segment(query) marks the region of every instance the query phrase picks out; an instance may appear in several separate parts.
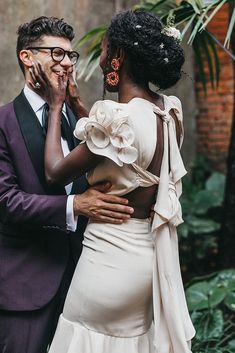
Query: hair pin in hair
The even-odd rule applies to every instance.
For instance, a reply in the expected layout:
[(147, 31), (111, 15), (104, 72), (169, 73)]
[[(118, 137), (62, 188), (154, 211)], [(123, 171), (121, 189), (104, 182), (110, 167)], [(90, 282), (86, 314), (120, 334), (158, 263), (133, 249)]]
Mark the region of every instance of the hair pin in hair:
[(181, 32), (177, 29), (174, 27), (166, 27), (160, 32), (163, 34), (169, 37), (173, 37), (176, 41), (181, 42), (182, 38), (181, 37)]
[(138, 24), (134, 27), (138, 29), (142, 28), (142, 26)]
[(135, 45), (133, 46), (138, 46), (139, 43), (137, 42), (132, 43)]
[(164, 48), (164, 43), (162, 43), (158, 46), (162, 49)]
[(166, 35), (170, 37), (173, 37), (177, 42), (181, 42), (182, 40), (181, 32), (176, 28), (175, 27), (175, 15), (169, 14), (166, 21), (166, 26), (162, 29), (161, 33)]
[(169, 62), (169, 60), (166, 56), (163, 60), (167, 63)]

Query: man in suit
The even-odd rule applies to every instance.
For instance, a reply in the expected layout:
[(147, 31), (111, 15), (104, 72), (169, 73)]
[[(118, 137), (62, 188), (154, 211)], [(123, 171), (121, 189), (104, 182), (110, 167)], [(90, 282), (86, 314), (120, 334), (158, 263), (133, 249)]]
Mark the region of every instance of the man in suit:
[[(127, 218), (133, 210), (127, 206), (127, 200), (105, 194), (108, 185), (87, 189), (86, 178), (82, 178), (65, 188), (50, 187), (46, 183), (44, 173), (44, 146), (46, 130), (46, 104), (37, 92), (37, 86), (33, 90), (29, 83), (31, 66), (35, 60), (39, 61), (44, 69), (56, 80), (61, 72), (68, 72), (78, 59), (77, 53), (72, 51), (71, 42), (74, 36), (72, 27), (62, 20), (55, 18), (41, 17), (21, 26), (18, 31), (17, 54), (20, 66), (24, 74), (26, 84), (22, 92), (10, 103), (0, 108), (0, 353), (45, 353), (53, 335), (57, 319), (62, 307), (75, 265), (81, 250), (82, 235), (86, 222), (81, 215), (109, 222), (120, 223)], [(76, 120), (68, 106), (64, 103), (63, 116), (65, 126), (61, 141), (64, 155), (77, 144), (68, 128), (73, 130)]]

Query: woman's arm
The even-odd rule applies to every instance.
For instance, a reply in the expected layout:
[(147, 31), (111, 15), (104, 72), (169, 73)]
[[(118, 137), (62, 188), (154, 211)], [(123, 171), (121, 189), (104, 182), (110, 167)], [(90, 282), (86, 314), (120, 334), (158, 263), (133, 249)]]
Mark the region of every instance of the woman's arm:
[[(66, 75), (62, 75), (66, 80), (66, 90), (63, 91), (63, 97), (62, 102), (67, 102), (74, 114), (77, 119), (88, 116), (88, 111), (81, 100), (77, 84), (75, 80), (75, 73), (73, 67)], [(41, 95), (44, 100), (50, 105), (51, 98), (55, 99), (57, 97), (51, 97), (51, 94), (55, 94), (57, 93), (52, 91), (52, 83), (49, 78), (43, 70), (41, 64), (38, 62), (32, 62), (33, 66), (30, 70), (32, 80), (27, 81), (31, 87), (37, 94)], [(36, 87), (36, 83), (40, 83), (40, 88)]]
[[(34, 63), (31, 73), (33, 83), (30, 82), (31, 86), (35, 89), (35, 83), (40, 82), (40, 90), (36, 90), (45, 100), (49, 104), (48, 127), (45, 146), (44, 161), (45, 159), (45, 172), (48, 183), (52, 184), (56, 183), (64, 186), (68, 184), (79, 176), (83, 175), (92, 168), (93, 168), (105, 157), (98, 156), (94, 154), (87, 148), (86, 144), (81, 144), (65, 157), (64, 158), (61, 142), (61, 123), (62, 109), (66, 96), (66, 89), (67, 91), (69, 76), (64, 74), (60, 75), (59, 74), (57, 83), (49, 79), (51, 78), (43, 71), (40, 63)], [(87, 113), (85, 109), (83, 113)]]
[(56, 106), (54, 107), (50, 107), (49, 112), (48, 130), (47, 132), (45, 148), (45, 172), (47, 181), (52, 184), (57, 183), (64, 185), (68, 184), (79, 176), (84, 175), (88, 171), (96, 166), (104, 157), (100, 156), (94, 154), (90, 151), (85, 143), (79, 145), (73, 150), (64, 158), (61, 143), (61, 107)]

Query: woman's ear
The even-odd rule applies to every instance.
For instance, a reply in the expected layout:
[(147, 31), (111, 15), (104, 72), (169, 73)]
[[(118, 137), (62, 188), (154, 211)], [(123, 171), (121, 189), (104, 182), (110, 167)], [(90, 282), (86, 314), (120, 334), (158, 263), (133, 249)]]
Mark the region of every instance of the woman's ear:
[(28, 68), (29, 68), (33, 66), (32, 61), (33, 63), (33, 58), (31, 52), (28, 50), (24, 49), (19, 52), (19, 57), (23, 64)]

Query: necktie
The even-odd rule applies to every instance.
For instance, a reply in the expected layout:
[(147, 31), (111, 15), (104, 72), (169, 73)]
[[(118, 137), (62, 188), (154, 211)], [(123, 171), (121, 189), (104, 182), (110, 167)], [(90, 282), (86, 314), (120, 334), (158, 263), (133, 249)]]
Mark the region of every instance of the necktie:
[[(70, 151), (75, 147), (74, 144), (73, 134), (70, 126), (64, 114), (62, 112), (61, 123), (61, 136), (67, 141), (68, 145)], [(44, 134), (46, 135), (48, 126), (48, 117), (49, 107), (47, 103), (45, 103), (43, 107), (42, 118), (42, 126)]]

